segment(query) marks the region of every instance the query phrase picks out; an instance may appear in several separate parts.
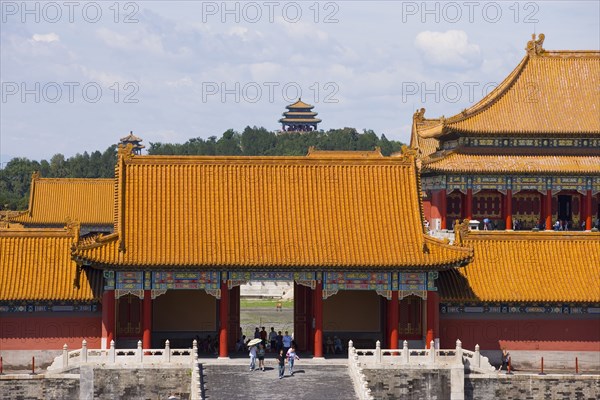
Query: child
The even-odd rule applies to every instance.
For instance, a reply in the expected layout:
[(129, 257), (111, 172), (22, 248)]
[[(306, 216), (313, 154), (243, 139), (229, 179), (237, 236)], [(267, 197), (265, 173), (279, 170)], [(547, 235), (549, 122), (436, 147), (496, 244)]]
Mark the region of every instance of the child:
[(257, 355), (259, 363), (259, 370), (260, 368), (263, 372), (265, 371), (264, 366), (265, 349), (262, 343), (259, 343), (257, 353)]
[(286, 356), (284, 354), (283, 349), (279, 349), (279, 353), (276, 357), (276, 358), (278, 365), (279, 379), (281, 379), (284, 377), (285, 365)]
[(255, 369), (255, 365), (257, 353), (256, 346), (252, 345), (249, 350), (250, 362), (250, 371), (252, 371)]
[(295, 345), (292, 345), (287, 352), (286, 356), (287, 356), (289, 367), (290, 376), (294, 375), (293, 374), (293, 370), (294, 362), (295, 360), (299, 360), (299, 358), (296, 353), (296, 350)]

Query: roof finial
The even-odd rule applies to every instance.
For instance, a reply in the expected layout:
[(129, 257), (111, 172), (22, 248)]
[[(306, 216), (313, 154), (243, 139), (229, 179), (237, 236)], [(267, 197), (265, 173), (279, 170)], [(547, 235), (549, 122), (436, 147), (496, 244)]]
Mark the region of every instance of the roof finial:
[(421, 108), (420, 110), (415, 111), (415, 113), (413, 115), (413, 119), (417, 121), (418, 122), (420, 122), (424, 120), (425, 108)]
[(541, 33), (537, 35), (538, 39), (536, 41), (536, 35), (534, 32), (532, 35), (532, 40), (528, 41), (526, 48), (527, 53), (531, 56), (534, 56), (539, 55), (545, 51), (542, 46), (545, 38), (545, 34)]

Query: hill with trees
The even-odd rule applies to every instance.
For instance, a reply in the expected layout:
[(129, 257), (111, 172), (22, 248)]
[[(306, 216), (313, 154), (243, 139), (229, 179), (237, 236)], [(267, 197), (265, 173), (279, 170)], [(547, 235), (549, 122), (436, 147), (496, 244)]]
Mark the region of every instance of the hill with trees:
[[(230, 129), (224, 132), (219, 139), (215, 135), (206, 139), (200, 138), (192, 138), (182, 144), (150, 142), (147, 150), (150, 155), (219, 155), (262, 156), (305, 156), (311, 146), (321, 150), (371, 150), (379, 146), (383, 154), (387, 156), (401, 149), (402, 142), (388, 140), (383, 133), (380, 137), (371, 130), (365, 130), (361, 133), (353, 128), (334, 129), (327, 131), (317, 131), (301, 133), (277, 133), (261, 127), (247, 127), (240, 133)], [(0, 209), (19, 210), (27, 208), (32, 172), (39, 171), (42, 177), (71, 178), (114, 178), (114, 167), (116, 162), (117, 144), (108, 147), (104, 152), (96, 151), (90, 153), (86, 152), (67, 158), (60, 154), (56, 154), (49, 160), (36, 161), (25, 158), (15, 158), (9, 161), (4, 168), (0, 170)]]

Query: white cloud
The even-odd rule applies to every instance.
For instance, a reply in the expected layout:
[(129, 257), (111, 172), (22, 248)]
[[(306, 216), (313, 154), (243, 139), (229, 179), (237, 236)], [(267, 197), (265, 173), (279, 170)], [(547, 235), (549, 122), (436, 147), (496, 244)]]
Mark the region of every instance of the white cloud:
[(41, 34), (34, 34), (31, 39), (35, 42), (42, 42), (47, 43), (56, 42), (60, 41), (60, 37), (55, 33), (51, 32), (53, 33)]
[(99, 28), (96, 35), (109, 47), (117, 48), (123, 50), (144, 50), (151, 53), (158, 54), (164, 54), (164, 49), (163, 44), (160, 36), (149, 32), (137, 30), (123, 34), (117, 32), (106, 28)]
[(421, 32), (416, 36), (415, 45), (422, 54), (426, 62), (436, 66), (456, 68), (468, 68), (476, 66), (481, 62), (480, 55), (480, 49), (478, 45), (469, 42), (468, 36), (466, 32), (461, 30), (449, 30), (445, 32), (425, 31)]
[(189, 76), (185, 76), (185, 77), (175, 80), (168, 80), (165, 82), (167, 86), (174, 88), (182, 88), (189, 87), (193, 86), (193, 81)]

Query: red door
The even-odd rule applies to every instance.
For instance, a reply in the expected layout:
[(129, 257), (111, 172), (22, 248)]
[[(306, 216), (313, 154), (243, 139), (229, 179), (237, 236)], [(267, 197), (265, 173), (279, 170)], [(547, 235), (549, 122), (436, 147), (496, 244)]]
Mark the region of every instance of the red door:
[(117, 318), (116, 335), (118, 339), (141, 339), (142, 335), (142, 325), (141, 321), (142, 309), (142, 301), (136, 296), (129, 294), (119, 298), (117, 308)]

